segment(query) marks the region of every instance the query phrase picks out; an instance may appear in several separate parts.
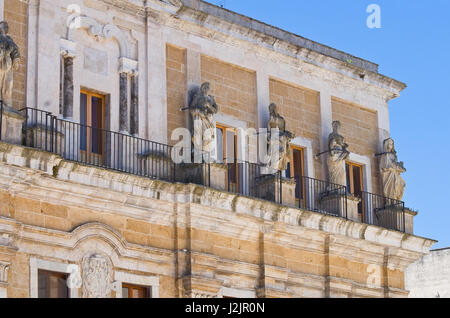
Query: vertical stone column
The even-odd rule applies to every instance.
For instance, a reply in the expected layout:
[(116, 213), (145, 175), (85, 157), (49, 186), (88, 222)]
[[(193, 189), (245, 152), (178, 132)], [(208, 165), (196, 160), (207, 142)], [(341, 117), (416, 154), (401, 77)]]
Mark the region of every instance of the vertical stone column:
[(378, 109), (377, 113), (378, 121), (379, 144), (378, 148), (380, 153), (384, 152), (383, 151), (383, 143), (385, 139), (390, 138), (390, 124), (389, 115), (388, 104), (386, 101), (386, 105)]
[[(120, 58), (119, 63), (120, 64), (119, 73), (120, 78), (119, 81), (119, 113), (120, 117), (119, 122), (119, 131), (123, 133), (129, 133), (133, 134), (138, 132), (137, 120), (139, 111), (138, 102), (138, 73), (137, 69), (138, 65), (137, 61), (126, 58)], [(128, 113), (128, 96), (129, 78), (131, 78), (131, 107), (130, 116)], [(129, 127), (129, 119), (131, 124)]]
[(257, 94), (258, 116), (258, 123), (257, 128), (266, 128), (270, 116), (268, 107), (271, 103), (270, 99), (270, 95), (269, 76), (267, 72), (263, 70), (258, 70), (256, 75), (257, 79)]
[[(333, 119), (332, 114), (332, 108), (331, 93), (327, 90), (320, 90), (320, 103), (321, 125), (321, 131), (320, 146), (321, 152), (328, 150), (328, 140), (329, 134), (333, 131), (332, 126)], [(322, 174), (325, 180), (327, 174), (326, 161), (327, 155), (321, 155), (322, 165)]]
[(147, 105), (148, 111), (147, 126), (148, 138), (156, 142), (167, 143), (168, 139), (167, 132), (167, 95), (166, 62), (166, 46), (162, 31), (158, 21), (154, 21), (150, 15), (147, 22), (147, 65), (148, 95)]
[(128, 131), (128, 74), (125, 72), (121, 72), (119, 73), (120, 77), (120, 82), (119, 93), (120, 97), (119, 106), (119, 116), (120, 114), (119, 123), (119, 131), (122, 133), (127, 133)]
[(73, 74), (73, 70), (74, 56), (68, 55), (63, 56), (63, 93), (63, 114), (64, 118), (69, 119), (73, 119), (73, 111), (74, 95)]
[(38, 39), (39, 27), (39, 4), (35, 1), (28, 1), (28, 17), (27, 50), (27, 62), (26, 89), (26, 96), (27, 106), (33, 108), (37, 108), (38, 72), (38, 49), (39, 43)]
[[(186, 102), (185, 106), (187, 107), (189, 104), (191, 96), (190, 92), (201, 85), (201, 54), (198, 52), (191, 49), (187, 49), (186, 54), (186, 67), (187, 89), (188, 93), (186, 96)], [(187, 129), (192, 129), (192, 122), (191, 117), (189, 111), (185, 111), (185, 120)]]
[(260, 155), (260, 151), (259, 147), (261, 146), (258, 142), (259, 135), (258, 134), (260, 128), (266, 128), (270, 118), (268, 106), (270, 105), (270, 87), (269, 83), (270, 81), (268, 72), (263, 69), (259, 69), (256, 73), (257, 97), (257, 117), (256, 136), (251, 136), (250, 140), (257, 145), (249, 145), (248, 153), (248, 157), (250, 161), (260, 162), (264, 158), (258, 158)]
[(69, 41), (65, 39), (61, 39), (61, 67), (61, 79), (60, 92), (61, 96), (60, 101), (63, 103), (60, 106), (61, 113), (65, 119), (73, 119), (74, 92), (74, 60), (76, 56), (76, 43)]
[(130, 118), (130, 134), (134, 135), (138, 135), (139, 133), (139, 78), (137, 73), (136, 73), (131, 76), (131, 95)]

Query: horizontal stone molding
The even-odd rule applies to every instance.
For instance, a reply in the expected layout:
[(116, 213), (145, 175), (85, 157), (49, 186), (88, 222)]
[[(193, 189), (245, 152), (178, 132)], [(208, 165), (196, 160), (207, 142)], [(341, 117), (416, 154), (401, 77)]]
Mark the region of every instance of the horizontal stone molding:
[[(104, 191), (109, 192), (108, 197), (114, 202), (115, 193), (129, 194), (146, 197), (151, 200), (157, 199), (171, 203), (187, 203), (194, 206), (199, 205), (200, 209), (194, 209), (192, 213), (197, 213), (201, 214), (211, 209), (219, 215), (226, 215), (232, 213), (244, 215), (265, 220), (274, 224), (283, 224), (295, 227), (300, 230), (304, 228), (321, 231), (358, 240), (363, 239), (368, 242), (408, 250), (415, 253), (427, 253), (435, 241), (399, 232), (340, 218), (283, 206), (265, 201), (246, 197), (217, 190), (194, 185), (173, 184), (160, 181), (79, 164), (65, 161), (58, 156), (25, 147), (0, 143), (0, 165), (11, 164), (23, 167), (42, 170), (53, 176), (59, 182), (69, 182), (81, 186), (93, 186)], [(255, 229), (255, 233), (259, 233), (259, 229)], [(10, 169), (18, 169), (9, 166)], [(50, 182), (45, 186), (51, 186)], [(16, 171), (20, 174), (25, 172)]]

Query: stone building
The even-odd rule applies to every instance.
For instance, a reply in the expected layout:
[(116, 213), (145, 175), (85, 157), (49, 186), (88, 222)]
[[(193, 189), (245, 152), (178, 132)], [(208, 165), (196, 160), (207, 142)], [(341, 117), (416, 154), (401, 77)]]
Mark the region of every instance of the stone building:
[(426, 255), (419, 260), (407, 267), (405, 274), (405, 286), (410, 292), (409, 298), (450, 298), (450, 248), (432, 250), (428, 255)]
[[(18, 70), (14, 71), (13, 103), (2, 108), (0, 155), (0, 297), (408, 297), (404, 281), (404, 269), (427, 253), (435, 241), (413, 235), (413, 213), (400, 201), (384, 197), (377, 155), (383, 152), (383, 142), (390, 137), (388, 102), (397, 97), (406, 85), (379, 73), (376, 64), (198, 0), (0, 0), (0, 11), (21, 54)], [(203, 83), (208, 81), (219, 110), (215, 115), (217, 152), (214, 163), (174, 163), (170, 156), (176, 143), (171, 137), (177, 127), (193, 128), (189, 112), (180, 110), (190, 104), (193, 92)], [(276, 174), (264, 174), (260, 162), (253, 160), (256, 149), (242, 130), (268, 127), (270, 103), (274, 103), (292, 135), (289, 168)], [(327, 149), (333, 121), (339, 121), (350, 153), (345, 161), (347, 185), (334, 185), (327, 182)]]

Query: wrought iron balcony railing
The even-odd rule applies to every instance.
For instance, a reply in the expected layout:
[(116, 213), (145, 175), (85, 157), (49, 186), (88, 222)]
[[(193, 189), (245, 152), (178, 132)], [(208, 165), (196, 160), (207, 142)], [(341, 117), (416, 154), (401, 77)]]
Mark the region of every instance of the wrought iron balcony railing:
[[(19, 110), (25, 118), (23, 129), (23, 145), (57, 154), (67, 160), (144, 177), (172, 182), (191, 183), (211, 187), (211, 167), (209, 163), (177, 164), (172, 160), (172, 154), (176, 149), (171, 146), (116, 132), (84, 125), (61, 119), (45, 111), (29, 108)], [(297, 177), (293, 179), (283, 178), (281, 173), (269, 174), (262, 165), (243, 161), (236, 161), (226, 164), (226, 191), (246, 196), (292, 206), (302, 209), (343, 218), (350, 220), (347, 187), (307, 177)], [(364, 192), (360, 196), (359, 221), (364, 223), (405, 232), (405, 207), (403, 202)], [(3, 117), (3, 105), (0, 101), (0, 141), (4, 132)]]

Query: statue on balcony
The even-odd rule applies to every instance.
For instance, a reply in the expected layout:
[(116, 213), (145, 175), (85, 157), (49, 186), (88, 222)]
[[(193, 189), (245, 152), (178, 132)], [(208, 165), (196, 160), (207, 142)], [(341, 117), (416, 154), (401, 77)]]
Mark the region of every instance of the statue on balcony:
[(403, 197), (405, 188), (407, 183), (402, 179), (401, 174), (406, 172), (403, 162), (398, 162), (397, 155), (393, 139), (389, 138), (384, 141), (383, 146), (383, 152), (380, 158), (380, 169), (382, 179), (384, 196), (388, 198), (397, 200), (401, 201)]
[[(272, 103), (269, 107), (270, 119), (268, 125), (268, 129), (269, 133), (268, 138), (269, 152), (268, 150), (269, 160), (267, 166), (270, 170), (283, 171), (287, 169), (291, 153), (290, 142), (294, 137), (294, 134), (286, 130), (286, 126), (285, 119), (277, 112), (277, 108), (276, 104)], [(279, 135), (273, 137), (272, 133), (276, 133), (275, 132)]]
[(20, 55), (18, 47), (14, 42), (10, 36), (8, 35), (9, 29), (8, 23), (3, 20), (0, 24), (0, 99), (6, 106), (12, 107), (13, 76), (13, 71), (18, 69), (19, 65)]
[[(214, 116), (218, 111), (218, 107), (214, 98), (215, 97), (209, 95), (210, 87), (210, 83), (206, 82), (201, 85), (199, 90), (195, 93), (189, 105), (189, 110), (194, 123), (194, 132), (193, 137), (194, 149), (200, 150), (206, 153), (213, 155), (215, 154), (216, 142), (216, 124)], [(196, 125), (202, 125), (200, 130), (200, 126), (196, 129)], [(195, 136), (196, 133), (202, 136)], [(205, 134), (206, 130), (210, 133)]]
[(341, 185), (346, 185), (346, 180), (345, 161), (348, 157), (350, 153), (347, 149), (349, 145), (345, 143), (345, 138), (339, 134), (339, 130), (342, 124), (338, 121), (334, 121), (332, 125), (333, 127), (333, 132), (329, 136), (329, 155), (327, 159), (328, 173), (329, 182), (334, 184)]

